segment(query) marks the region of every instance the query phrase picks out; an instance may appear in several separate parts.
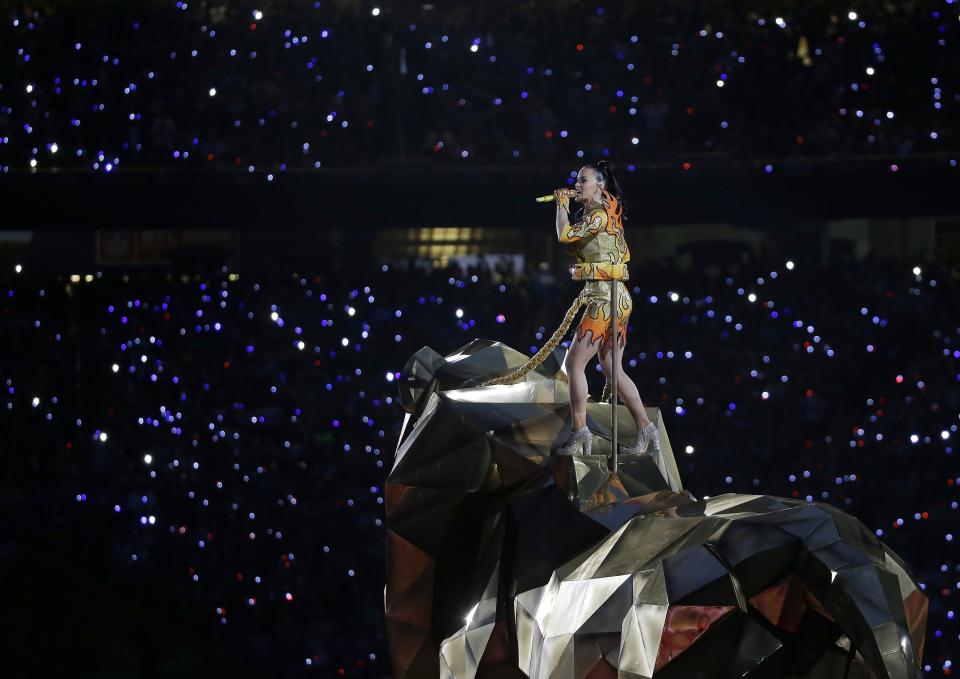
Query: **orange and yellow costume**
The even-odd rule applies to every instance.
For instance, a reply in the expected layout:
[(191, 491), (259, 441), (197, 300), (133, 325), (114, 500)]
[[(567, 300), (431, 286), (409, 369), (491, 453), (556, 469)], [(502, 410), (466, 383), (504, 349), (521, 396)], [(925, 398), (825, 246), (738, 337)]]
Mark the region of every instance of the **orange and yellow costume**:
[(575, 223), (565, 227), (559, 236), (559, 243), (568, 246), (569, 252), (575, 256), (576, 262), (571, 271), (573, 280), (584, 280), (585, 284), (580, 296), (581, 302), (586, 308), (577, 330), (578, 340), (582, 340), (589, 330), (592, 335), (587, 338), (589, 342), (600, 341), (602, 346), (612, 345), (611, 312), (611, 280), (616, 280), (618, 314), (616, 331), (619, 347), (625, 346), (627, 322), (634, 306), (627, 286), (622, 281), (629, 279), (627, 265), (630, 259), (630, 253), (625, 239), (621, 216), (622, 207), (617, 199), (606, 189), (601, 188), (601, 205), (589, 210)]
[[(571, 271), (574, 280), (585, 280), (584, 288), (567, 311), (562, 322), (547, 342), (525, 364), (505, 374), (485, 380), (477, 385), (513, 384), (523, 380), (527, 374), (539, 367), (555, 350), (572, 324), (581, 306), (587, 307), (577, 330), (579, 340), (591, 332), (590, 342), (599, 341), (612, 347), (611, 310), (611, 280), (616, 280), (618, 311), (617, 328), (618, 346), (625, 346), (627, 322), (633, 307), (632, 299), (623, 281), (628, 279), (627, 263), (630, 258), (622, 224), (622, 205), (607, 189), (599, 188), (602, 194), (601, 205), (585, 212), (581, 219), (563, 229), (559, 236), (559, 241), (567, 247), (577, 260)], [(612, 386), (608, 378), (600, 401), (609, 402), (612, 396)]]

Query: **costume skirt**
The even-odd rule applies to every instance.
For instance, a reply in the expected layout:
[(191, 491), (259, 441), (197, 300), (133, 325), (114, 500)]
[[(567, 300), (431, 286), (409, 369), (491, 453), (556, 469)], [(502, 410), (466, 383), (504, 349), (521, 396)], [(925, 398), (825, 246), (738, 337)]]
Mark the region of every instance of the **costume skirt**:
[[(602, 347), (612, 347), (611, 313), (610, 294), (611, 290), (610, 281), (586, 281), (582, 294), (584, 311), (577, 329), (577, 340), (583, 340), (585, 336), (591, 344), (599, 340)], [(633, 307), (632, 298), (626, 285), (621, 281), (617, 281), (617, 292), (618, 314), (617, 325), (618, 347), (625, 347), (626, 340), (627, 322)]]

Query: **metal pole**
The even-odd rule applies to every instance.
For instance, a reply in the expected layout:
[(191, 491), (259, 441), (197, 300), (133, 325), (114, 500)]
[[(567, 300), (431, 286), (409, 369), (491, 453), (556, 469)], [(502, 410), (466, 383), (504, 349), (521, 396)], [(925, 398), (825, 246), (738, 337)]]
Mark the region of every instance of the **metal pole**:
[(612, 339), (613, 343), (611, 355), (612, 359), (611, 378), (612, 394), (611, 398), (612, 416), (612, 437), (613, 459), (613, 472), (618, 473), (618, 423), (617, 410), (618, 393), (617, 389), (618, 347), (617, 329), (618, 313), (617, 286), (617, 279), (612, 279), (611, 284), (611, 307)]

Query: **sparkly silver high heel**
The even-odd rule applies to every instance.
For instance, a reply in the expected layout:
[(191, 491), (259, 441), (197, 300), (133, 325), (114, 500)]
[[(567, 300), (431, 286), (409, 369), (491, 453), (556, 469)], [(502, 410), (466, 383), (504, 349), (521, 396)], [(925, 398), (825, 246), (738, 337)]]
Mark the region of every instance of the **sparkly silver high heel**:
[(645, 454), (652, 443), (654, 453), (660, 454), (660, 443), (659, 430), (652, 421), (638, 430), (635, 446), (624, 449), (624, 454)]
[(590, 455), (591, 451), (593, 436), (587, 425), (579, 429), (572, 431), (566, 444), (554, 453), (558, 455), (573, 455), (577, 454)]

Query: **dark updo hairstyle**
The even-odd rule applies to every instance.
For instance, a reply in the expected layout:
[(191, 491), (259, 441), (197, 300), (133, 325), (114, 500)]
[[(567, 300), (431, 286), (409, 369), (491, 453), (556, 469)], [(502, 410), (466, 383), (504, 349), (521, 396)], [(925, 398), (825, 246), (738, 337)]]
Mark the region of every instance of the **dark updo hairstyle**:
[(618, 200), (623, 208), (622, 221), (627, 221), (626, 208), (623, 198), (622, 190), (616, 177), (613, 163), (605, 160), (601, 160), (595, 164), (587, 165), (593, 168), (596, 174), (596, 178), (598, 182), (603, 181), (606, 189)]

